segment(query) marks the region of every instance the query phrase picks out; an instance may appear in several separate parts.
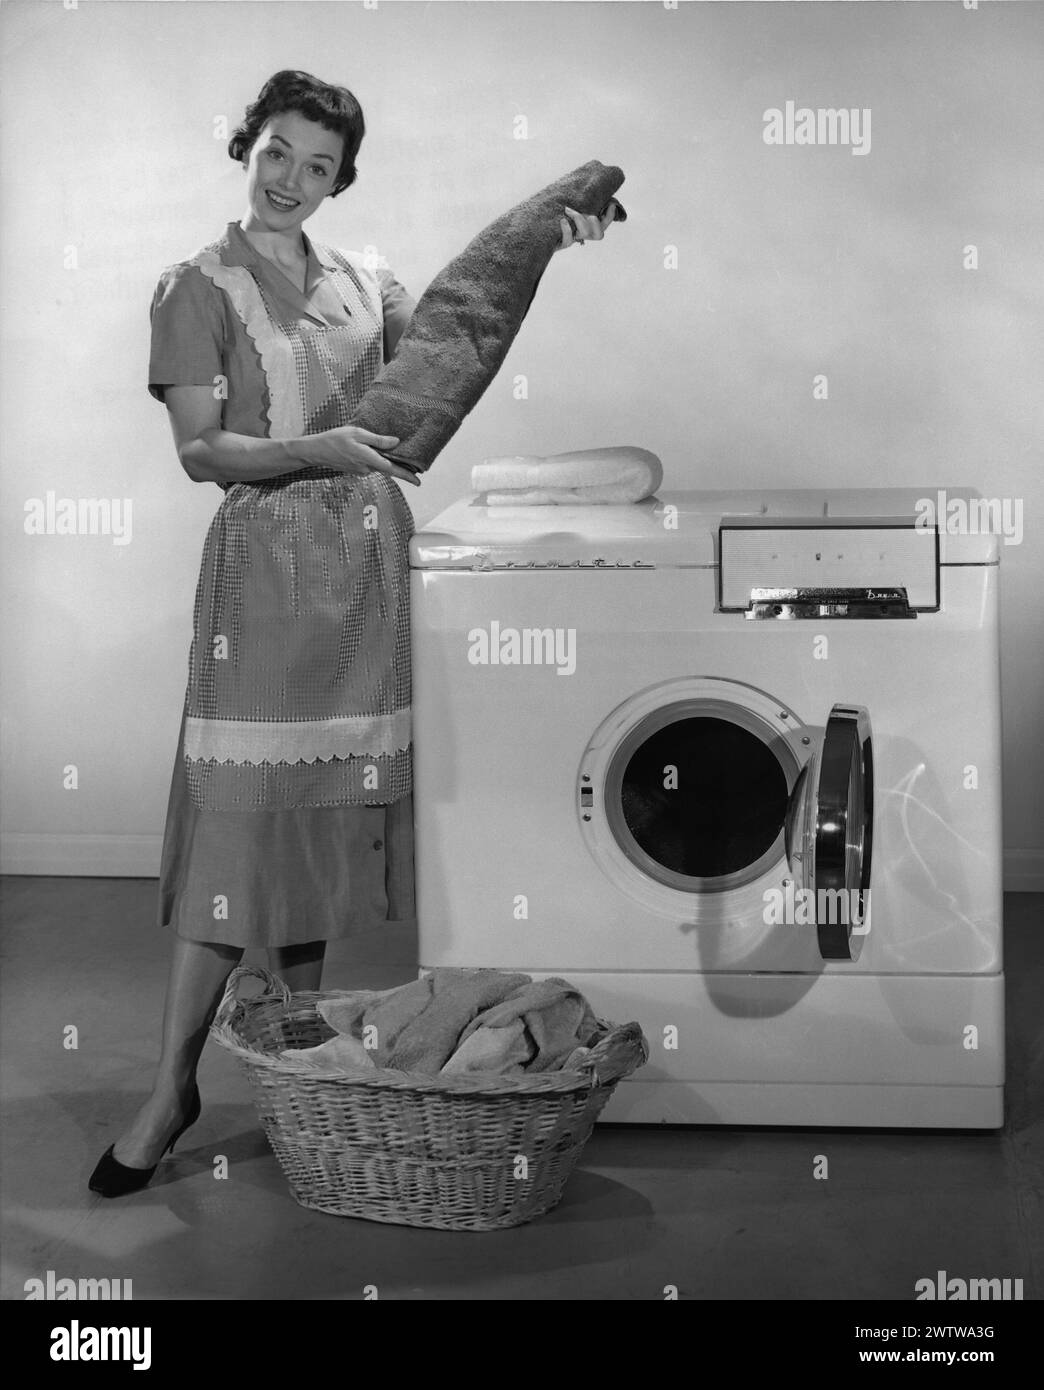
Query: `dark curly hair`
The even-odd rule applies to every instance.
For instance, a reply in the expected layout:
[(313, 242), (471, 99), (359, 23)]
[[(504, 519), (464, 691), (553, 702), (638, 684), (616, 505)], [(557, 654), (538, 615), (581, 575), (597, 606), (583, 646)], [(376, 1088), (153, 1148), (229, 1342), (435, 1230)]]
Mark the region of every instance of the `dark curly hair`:
[(247, 107), (244, 120), (231, 137), (228, 147), (230, 157), (240, 163), (248, 155), (267, 121), (274, 116), (288, 112), (295, 112), (342, 136), (344, 149), (340, 167), (329, 197), (334, 197), (352, 185), (357, 177), (355, 160), (365, 132), (363, 113), (358, 100), (347, 88), (325, 84), (306, 72), (295, 70), (281, 70), (266, 81), (255, 102)]

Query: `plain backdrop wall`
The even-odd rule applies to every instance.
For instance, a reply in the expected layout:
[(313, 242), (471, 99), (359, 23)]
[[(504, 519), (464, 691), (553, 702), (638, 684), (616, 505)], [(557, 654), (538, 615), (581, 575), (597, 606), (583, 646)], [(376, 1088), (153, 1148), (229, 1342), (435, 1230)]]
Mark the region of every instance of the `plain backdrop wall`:
[[(418, 490), (406, 489), (419, 527), (468, 488), (471, 464), (491, 455), (632, 443), (659, 453), (666, 487), (963, 485), (1024, 501), (1024, 543), (1002, 548), (1006, 881), (1013, 889), (1044, 885), (1044, 682), (1041, 443), (1044, 7), (1017, 3), (842, 4), (480, 3), (130, 3), (13, 1), (0, 10), (2, 33), (3, 666), (4, 866), (12, 872), (154, 874), (186, 676), (193, 593), (203, 538), (221, 492), (189, 481), (178, 465), (163, 407), (147, 396), (148, 306), (160, 269), (213, 239), (243, 211), (244, 173), (225, 154), (226, 133), (273, 70), (297, 66), (354, 89), (368, 121), (357, 184), (308, 223), (314, 238), (379, 253), (414, 294), (482, 227), (515, 202), (592, 157), (623, 167), (629, 221), (597, 244), (555, 255), (501, 374)], [(765, 145), (763, 113), (786, 104), (871, 109), (871, 150)], [(25, 534), (25, 502), (56, 497), (132, 499), (132, 538)], [(812, 399), (815, 374), (829, 376), (829, 401)], [(528, 400), (513, 399), (515, 375), (528, 377)], [(964, 268), (965, 246), (978, 247), (979, 269)]]

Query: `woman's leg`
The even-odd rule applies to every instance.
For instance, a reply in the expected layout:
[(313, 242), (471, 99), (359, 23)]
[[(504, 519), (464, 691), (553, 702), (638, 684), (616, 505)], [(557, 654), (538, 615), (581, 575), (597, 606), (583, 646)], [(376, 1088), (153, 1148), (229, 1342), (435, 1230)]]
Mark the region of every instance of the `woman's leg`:
[(243, 954), (243, 948), (218, 944), (189, 941), (175, 935), (164, 1017), (162, 1049), (152, 1093), (113, 1149), (115, 1160), (129, 1167), (149, 1168), (158, 1162), (172, 1134), (182, 1122), (191, 1095), (197, 1065), (228, 976)]
[(325, 954), (325, 940), (303, 944), (271, 948), (269, 952), (270, 970), (281, 978), (292, 992), (319, 990)]

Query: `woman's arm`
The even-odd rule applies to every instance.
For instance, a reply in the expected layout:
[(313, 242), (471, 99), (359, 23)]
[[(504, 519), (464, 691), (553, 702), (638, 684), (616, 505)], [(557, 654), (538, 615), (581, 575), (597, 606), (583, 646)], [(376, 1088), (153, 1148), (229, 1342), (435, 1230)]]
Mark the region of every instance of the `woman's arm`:
[(383, 320), (383, 360), (386, 365), (394, 357), (398, 343), (416, 307), (416, 301), (396, 279), (389, 268), (381, 268), (376, 273), (382, 296)]
[(221, 429), (221, 401), (215, 398), (211, 386), (167, 386), (164, 397), (179, 459), (188, 476), (195, 482), (233, 483), (255, 481), (289, 474), (310, 466), (332, 467), (348, 474), (363, 475), (373, 470), (419, 485), (413, 473), (386, 460), (377, 450), (393, 448), (399, 441), (395, 436), (379, 435), (352, 425), (291, 439), (256, 438)]

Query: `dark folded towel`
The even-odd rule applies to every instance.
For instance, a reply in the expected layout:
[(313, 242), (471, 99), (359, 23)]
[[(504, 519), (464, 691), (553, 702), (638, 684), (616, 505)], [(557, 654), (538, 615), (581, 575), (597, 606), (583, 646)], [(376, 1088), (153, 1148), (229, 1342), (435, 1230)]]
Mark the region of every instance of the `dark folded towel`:
[[(395, 353), (362, 398), (350, 422), (379, 434), (397, 436), (400, 442), (386, 457), (425, 472), (493, 380), (530, 306), (540, 280), (562, 236), (560, 220), (567, 205), (580, 213), (602, 215), (625, 178), (620, 168), (590, 161), (508, 211), (488, 226), (435, 277), (418, 302)], [(617, 203), (615, 221), (626, 221), (626, 211)]]

